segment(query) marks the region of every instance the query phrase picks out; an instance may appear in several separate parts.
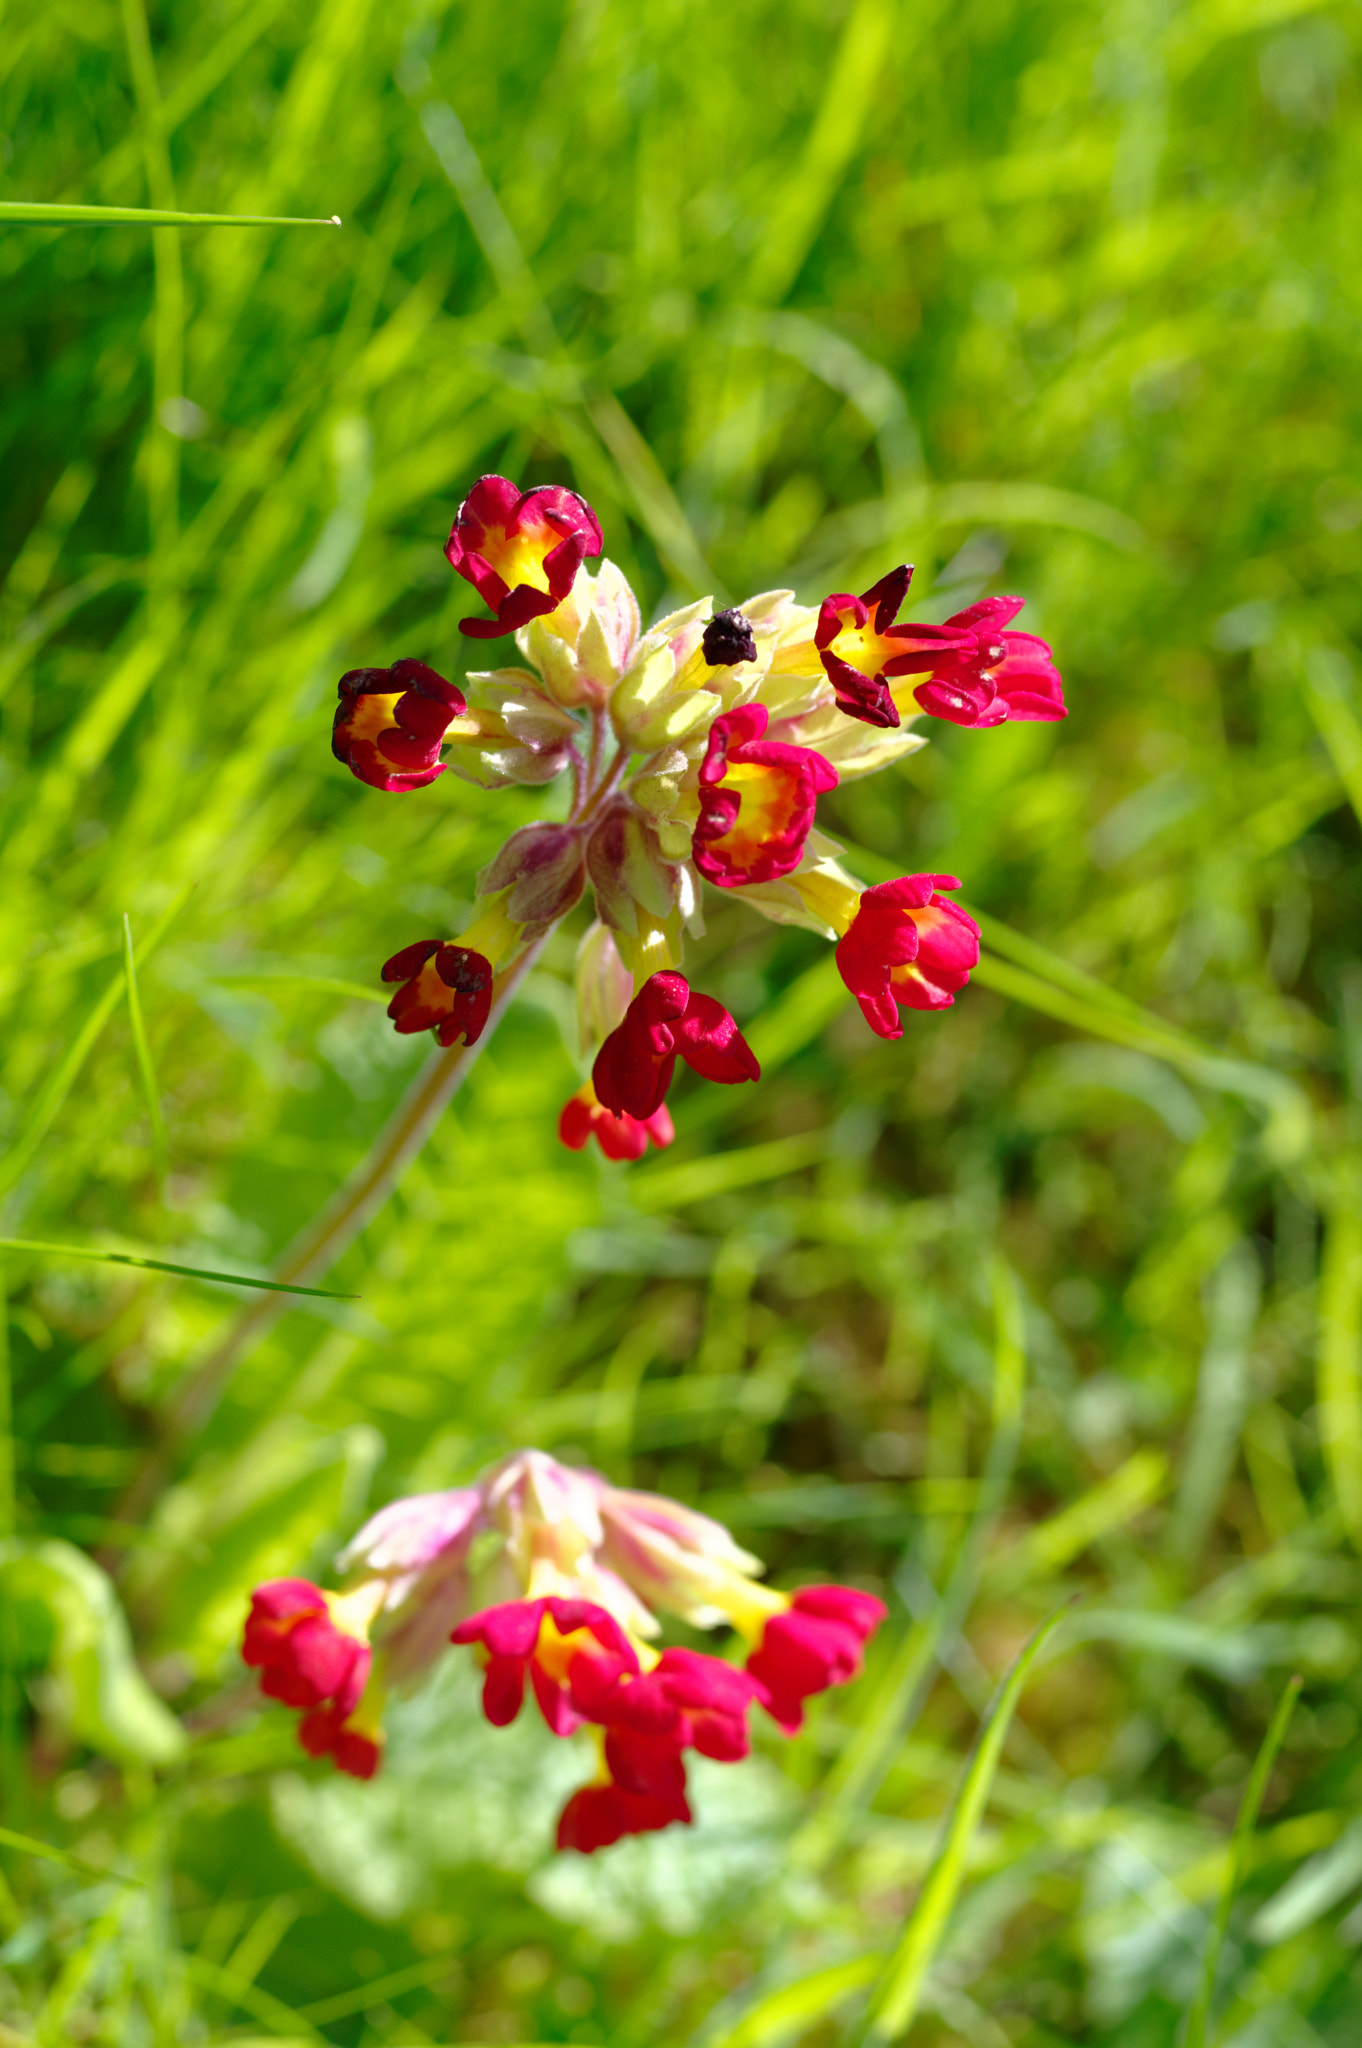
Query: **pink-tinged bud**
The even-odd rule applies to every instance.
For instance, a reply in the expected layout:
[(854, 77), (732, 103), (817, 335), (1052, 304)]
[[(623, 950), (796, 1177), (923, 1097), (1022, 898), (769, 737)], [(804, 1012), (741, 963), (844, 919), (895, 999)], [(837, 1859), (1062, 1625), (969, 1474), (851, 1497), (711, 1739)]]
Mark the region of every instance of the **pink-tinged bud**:
[(727, 1084), (759, 1079), (760, 1066), (729, 1012), (714, 999), (694, 992), (681, 974), (665, 971), (650, 976), (632, 1002), (622, 1023), (605, 1041), (593, 1067), (592, 1080), (599, 1101), (606, 1108), (646, 1122), (661, 1107), (669, 1088), (678, 1055), (704, 1078)]
[(559, 1850), (573, 1849), (586, 1855), (613, 1844), (626, 1836), (660, 1830), (674, 1823), (690, 1824), (693, 1816), (684, 1796), (658, 1797), (629, 1792), (612, 1780), (580, 1788), (569, 1800), (557, 1824), (556, 1845)]
[(728, 1530), (715, 1519), (663, 1495), (614, 1487), (598, 1479), (600, 1520), (604, 1531), (603, 1561), (649, 1606), (666, 1610), (699, 1627), (714, 1626), (728, 1619), (756, 1634), (766, 1613), (784, 1606), (784, 1598), (754, 1584), (754, 1576), (763, 1570), (760, 1560), (737, 1545)]
[(345, 673), (339, 681), (339, 703), (333, 724), (332, 753), (364, 783), (384, 791), (403, 791), (428, 785), (445, 771), (439, 752), (452, 721), (467, 709), (462, 690), (416, 659), (403, 658), (387, 669), (361, 669)]
[(639, 910), (654, 918), (666, 919), (678, 900), (680, 875), (679, 864), (663, 856), (655, 829), (625, 798), (604, 805), (587, 844), (586, 862), (600, 920), (614, 930), (632, 935), (639, 932)]
[(296, 1708), (314, 1708), (330, 1702), (346, 1713), (359, 1701), (372, 1660), (367, 1642), (336, 1626), (326, 1595), (309, 1581), (283, 1578), (255, 1588), (243, 1637), (243, 1662), (261, 1670), (261, 1691), (268, 1697)]
[(336, 1559), (337, 1570), (347, 1573), (361, 1568), (367, 1577), (381, 1577), (400, 1587), (453, 1549), (465, 1547), (482, 1502), (479, 1490), (470, 1487), (397, 1499), (378, 1511), (366, 1522)]
[(1007, 720), (1057, 721), (1067, 715), (1060, 676), (1047, 643), (1031, 634), (1002, 630), (1022, 608), (1024, 599), (998, 596), (980, 601), (948, 619), (938, 632), (958, 636), (955, 644), (943, 646), (929, 679), (914, 689), (915, 700), (925, 712), (965, 727), (993, 727)]
[(782, 877), (798, 867), (814, 819), (818, 795), (837, 787), (838, 773), (820, 754), (802, 747), (763, 740), (770, 715), (762, 704), (752, 703), (719, 717), (711, 728), (706, 755), (699, 771), (700, 817), (694, 829), (694, 864), (707, 879), (721, 888), (760, 884)]
[(527, 825), (511, 835), (491, 862), (477, 876), (476, 885), (479, 896), (510, 890), (504, 909), (515, 923), (528, 925), (554, 922), (575, 907), (585, 889), (586, 873), (582, 829), (565, 824), (540, 822)]
[(820, 609), (814, 640), (825, 672), (833, 687), (839, 709), (851, 717), (879, 727), (898, 727), (901, 718), (888, 683), (890, 678), (935, 667), (944, 647), (952, 648), (967, 637), (939, 628), (893, 624), (911, 579), (912, 568), (901, 564), (859, 597), (843, 593), (826, 598)]
[(452, 567), (469, 581), (496, 615), (491, 619), (463, 619), (459, 627), (469, 637), (492, 638), (525, 627), (532, 619), (551, 613), (568, 595), (584, 559), (600, 554), (603, 543), (599, 523), (589, 505), (576, 493), (562, 486), (541, 486), (522, 493), (508, 479), (491, 475), (481, 478), (460, 507), (444, 551)]
[(803, 1588), (795, 1594), (787, 1610), (768, 1619), (759, 1647), (747, 1660), (747, 1672), (764, 1687), (764, 1705), (785, 1733), (794, 1735), (802, 1724), (804, 1699), (854, 1678), (861, 1668), (863, 1648), (888, 1613), (883, 1601), (845, 1586), (828, 1585)]
[(527, 1672), (544, 1720), (554, 1735), (570, 1735), (587, 1718), (573, 1700), (578, 1674), (599, 1665), (607, 1675), (639, 1671), (638, 1656), (623, 1629), (606, 1610), (589, 1601), (551, 1597), (505, 1603), (479, 1612), (457, 1625), (450, 1636), (455, 1645), (478, 1644), (484, 1665), (483, 1709), (488, 1721), (497, 1726), (509, 1725), (521, 1710)]
[(621, 958), (613, 931), (599, 920), (590, 925), (579, 943), (576, 962), (575, 989), (581, 1054), (593, 1052), (624, 1018), (633, 994), (633, 978)]
[(857, 999), (869, 1025), (880, 1036), (894, 1040), (903, 1036), (898, 1006), (924, 1010), (950, 1006), (957, 991), (965, 985), (979, 958), (979, 928), (965, 911), (934, 891), (961, 886), (955, 877), (918, 874), (864, 890), (855, 916), (837, 948), (836, 961), (844, 982)]
[(387, 1011), (399, 1033), (408, 1034), (434, 1028), (439, 1045), (450, 1047), (462, 1036), (465, 1046), (472, 1046), (481, 1035), (490, 1013), (493, 975), (490, 963), (482, 954), (455, 944), (432, 940), (411, 944), (390, 958), (382, 969), (383, 982), (402, 982)]
[(559, 1139), (568, 1149), (581, 1150), (594, 1135), (604, 1156), (614, 1161), (632, 1161), (642, 1157), (650, 1142), (659, 1149), (669, 1146), (675, 1138), (674, 1124), (664, 1102), (650, 1118), (641, 1121), (629, 1115), (606, 1110), (597, 1100), (592, 1082), (588, 1081), (564, 1106), (559, 1119)]

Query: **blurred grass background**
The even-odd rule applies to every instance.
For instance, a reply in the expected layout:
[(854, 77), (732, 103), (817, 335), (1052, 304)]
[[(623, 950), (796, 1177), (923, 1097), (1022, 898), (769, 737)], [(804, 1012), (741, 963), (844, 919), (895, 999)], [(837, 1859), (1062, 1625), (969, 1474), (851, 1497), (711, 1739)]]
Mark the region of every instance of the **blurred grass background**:
[[(465, 596), (439, 555), (456, 502), (484, 469), (581, 488), (648, 606), (791, 583), (811, 602), (913, 559), (922, 617), (1015, 589), (1066, 674), (1067, 724), (957, 733), (825, 806), (865, 873), (956, 872), (990, 942), (971, 990), (888, 1046), (868, 1034), (816, 942), (717, 902), (693, 973), (750, 1027), (768, 1066), (759, 1089), (676, 1092), (677, 1147), (632, 1172), (560, 1150), (553, 1126), (578, 1069), (564, 1035), (573, 935), (564, 933), (397, 1196), (337, 1269), (358, 1304), (299, 1307), (248, 1359), (148, 1517), (121, 1523), (117, 1505), (177, 1384), (232, 1308), (225, 1290), (10, 1254), (16, 1534), (98, 1550), (115, 1573), (143, 1672), (193, 1734), (181, 1756), (106, 1613), (101, 1641), (122, 1702), (80, 1691), (80, 1621), (34, 1583), (6, 1605), (5, 1820), (78, 1861), (2, 1852), (0, 2021), (44, 2042), (598, 2042), (736, 2048), (841, 2040), (915, 1893), (993, 1680), (1034, 1623), (1075, 1588), (1087, 1597), (1027, 1691), (912, 2038), (919, 2048), (1173, 2048), (1200, 1966), (1243, 1780), (1288, 1673), (1305, 1677), (1230, 1927), (1213, 2039), (1242, 2048), (1352, 2048), (1362, 2032), (1362, 1623), (1359, 825), (1362, 737), (1350, 652), (1360, 606), (1358, 6), (1282, 0), (801, 0), (791, 7), (329, 0), (10, 0), (0, 13), (2, 196), (343, 216), (343, 230), (0, 229), (0, 1090), (0, 1230), (261, 1272), (360, 1156), (422, 1055), (357, 996), (397, 945), (460, 926), (476, 872), (506, 832), (556, 799), (444, 783), (398, 800), (363, 789), (331, 760), (326, 735), (338, 672), (412, 653), (458, 675)], [(584, 1768), (569, 1744), (483, 1727), (462, 1668), (396, 1714), (385, 1776), (364, 1788), (306, 1766), (285, 1713), (254, 1708), (233, 1649), (251, 1582), (326, 1564), (369, 1506), (452, 1482), (522, 1441), (679, 1495), (727, 1519), (782, 1583), (834, 1575), (883, 1591), (894, 1612), (866, 1679), (740, 1771), (695, 1772), (700, 1825), (584, 1860), (547, 1854), (555, 1801)], [(163, 1173), (124, 992), (125, 911), (165, 1127)]]

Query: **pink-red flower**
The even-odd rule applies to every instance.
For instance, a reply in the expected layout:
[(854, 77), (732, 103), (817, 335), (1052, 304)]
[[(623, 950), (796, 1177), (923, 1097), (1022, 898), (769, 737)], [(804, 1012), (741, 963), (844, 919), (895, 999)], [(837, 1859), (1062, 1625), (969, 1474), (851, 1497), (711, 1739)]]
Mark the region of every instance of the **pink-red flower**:
[(699, 771), (700, 816), (694, 830), (694, 861), (701, 874), (720, 888), (773, 881), (798, 867), (814, 818), (818, 795), (838, 786), (838, 771), (813, 749), (762, 739), (770, 719), (766, 706), (753, 702), (717, 718), (711, 729), (706, 754)]
[(730, 1013), (715, 999), (692, 991), (682, 974), (663, 970), (651, 976), (635, 996), (621, 1024), (604, 1040), (593, 1067), (592, 1080), (598, 1100), (605, 1108), (646, 1123), (663, 1104), (672, 1079), (678, 1055), (702, 1077), (726, 1084), (759, 1079), (760, 1066)]
[(913, 690), (914, 699), (925, 712), (965, 727), (992, 727), (1008, 719), (1053, 721), (1066, 717), (1061, 678), (1047, 643), (1032, 634), (1002, 630), (1024, 605), (1021, 597), (999, 596), (982, 600), (950, 618), (940, 629), (918, 628), (919, 633), (938, 632), (943, 643), (928, 680)]
[(377, 1770), (381, 1752), (377, 1729), (356, 1718), (373, 1660), (367, 1640), (338, 1625), (334, 1611), (346, 1604), (300, 1578), (266, 1582), (254, 1589), (242, 1646), (243, 1662), (260, 1670), (263, 1695), (304, 1711), (298, 1734), (303, 1748), (313, 1757), (330, 1754), (341, 1771), (366, 1780)]
[(551, 1597), (512, 1601), (482, 1610), (457, 1625), (450, 1638), (455, 1645), (479, 1644), (484, 1660), (483, 1708), (489, 1723), (503, 1727), (516, 1719), (523, 1701), (527, 1674), (544, 1719), (554, 1735), (568, 1735), (590, 1717), (581, 1704), (578, 1686), (611, 1682), (618, 1674), (639, 1672), (638, 1656), (620, 1624), (603, 1608), (586, 1600)]
[(605, 1109), (597, 1099), (593, 1085), (589, 1080), (564, 1106), (559, 1119), (559, 1140), (570, 1149), (581, 1150), (593, 1135), (605, 1156), (613, 1161), (632, 1161), (642, 1156), (650, 1142), (660, 1150), (674, 1142), (675, 1131), (671, 1116), (664, 1102), (646, 1121)]
[(386, 669), (359, 669), (348, 672), (339, 679), (339, 703), (333, 723), (332, 753), (366, 784), (384, 791), (403, 791), (428, 785), (445, 771), (439, 752), (451, 722), (467, 708), (462, 690), (416, 659), (403, 658)]
[(815, 643), (840, 708), (846, 715), (875, 726), (890, 728), (900, 725), (900, 716), (890, 688), (891, 678), (934, 668), (943, 646), (955, 646), (955, 636), (945, 629), (893, 624), (913, 574), (910, 566), (902, 564), (858, 597), (847, 593), (832, 594), (822, 602), (815, 631)]
[(473, 638), (490, 638), (509, 633), (556, 609), (568, 595), (584, 559), (600, 554), (604, 541), (593, 509), (575, 492), (562, 486), (540, 486), (522, 493), (506, 478), (490, 474), (479, 480), (458, 510), (445, 550), (450, 565), (471, 583), (496, 616), (460, 620), (461, 632)]
[(381, 970), (383, 981), (402, 983), (386, 1011), (399, 1033), (411, 1034), (434, 1027), (439, 1044), (449, 1048), (462, 1036), (465, 1046), (472, 1046), (484, 1030), (491, 1007), (493, 971), (487, 959), (480, 953), (453, 943), (430, 940), (409, 945), (390, 958)]
[(559, 1850), (574, 1849), (586, 1855), (613, 1844), (626, 1836), (659, 1830), (675, 1823), (690, 1824), (693, 1817), (684, 1793), (662, 1797), (631, 1792), (608, 1778), (581, 1788), (568, 1801), (557, 1824), (556, 1845)]
[(952, 1004), (955, 992), (965, 985), (979, 957), (979, 929), (967, 913), (935, 891), (961, 886), (955, 877), (916, 874), (864, 890), (855, 917), (837, 947), (836, 961), (843, 980), (857, 999), (870, 1027), (887, 1040), (903, 1036), (898, 1006), (932, 1010)]
[(861, 1668), (863, 1647), (888, 1613), (878, 1598), (841, 1585), (804, 1587), (794, 1595), (787, 1609), (768, 1618), (758, 1648), (748, 1657), (746, 1671), (761, 1684), (765, 1697), (763, 1703), (785, 1733), (794, 1734), (802, 1724), (805, 1699), (854, 1678)]

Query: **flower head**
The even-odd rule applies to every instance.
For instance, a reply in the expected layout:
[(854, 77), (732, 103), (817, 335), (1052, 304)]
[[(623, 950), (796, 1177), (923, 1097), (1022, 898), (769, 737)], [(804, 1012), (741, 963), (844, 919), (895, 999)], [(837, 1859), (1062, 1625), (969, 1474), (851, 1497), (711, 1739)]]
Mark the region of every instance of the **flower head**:
[(350, 1598), (327, 1593), (308, 1581), (282, 1578), (255, 1588), (243, 1637), (243, 1662), (261, 1670), (261, 1693), (304, 1712), (298, 1737), (309, 1755), (332, 1754), (339, 1769), (359, 1778), (370, 1778), (378, 1767), (382, 1738), (375, 1719), (361, 1712), (373, 1661), (366, 1631), (375, 1606), (370, 1597)]
[(607, 1110), (598, 1100), (592, 1082), (588, 1081), (564, 1104), (559, 1123), (559, 1139), (568, 1149), (581, 1150), (593, 1135), (603, 1154), (613, 1161), (631, 1161), (642, 1157), (650, 1142), (659, 1149), (669, 1146), (675, 1138), (673, 1121), (664, 1102), (648, 1119), (640, 1120), (626, 1113)]
[(815, 638), (825, 672), (834, 689), (838, 707), (849, 716), (876, 726), (897, 727), (900, 716), (888, 679), (933, 667), (935, 647), (923, 648), (920, 627), (893, 624), (905, 596), (913, 570), (903, 564), (859, 596), (841, 593), (827, 597), (820, 610)]
[(984, 599), (950, 618), (938, 631), (942, 636), (941, 654), (928, 680), (915, 688), (912, 694), (923, 711), (965, 727), (992, 727), (1009, 719), (1053, 721), (1066, 717), (1061, 678), (1048, 644), (1035, 635), (1002, 630), (1023, 607), (1023, 599), (1002, 596)]
[(468, 1047), (476, 1042), (486, 1024), (492, 1000), (492, 967), (481, 953), (454, 944), (426, 939), (403, 948), (383, 965), (382, 980), (401, 983), (387, 1010), (399, 1033), (410, 1034), (433, 1028), (441, 1045), (451, 1047), (461, 1036)]
[(883, 1603), (875, 1597), (845, 1586), (829, 1585), (803, 1588), (794, 1595), (787, 1609), (766, 1621), (759, 1645), (747, 1661), (747, 1673), (763, 1685), (767, 1709), (786, 1733), (796, 1733), (802, 1724), (804, 1700), (832, 1686), (844, 1684), (858, 1674), (864, 1645), (888, 1613)]
[(617, 1621), (604, 1609), (588, 1601), (549, 1597), (507, 1603), (477, 1613), (455, 1626), (450, 1639), (455, 1645), (478, 1644), (484, 1664), (483, 1707), (489, 1723), (503, 1727), (516, 1719), (523, 1701), (527, 1674), (546, 1724), (555, 1735), (567, 1735), (591, 1716), (584, 1708), (583, 1697), (623, 1675), (639, 1672), (638, 1654)]
[(903, 1035), (898, 1008), (933, 1009), (949, 1006), (979, 960), (979, 929), (967, 913), (937, 892), (938, 888), (959, 888), (957, 878), (917, 874), (864, 890), (855, 916), (837, 948), (837, 966), (845, 983), (856, 997), (869, 1024), (882, 1038), (897, 1039)]
[(333, 725), (332, 752), (362, 781), (383, 791), (403, 791), (428, 785), (445, 771), (439, 752), (452, 723), (467, 709), (462, 690), (416, 659), (404, 658), (387, 669), (360, 669), (347, 672), (338, 682), (339, 702)]
[(651, 976), (631, 1003), (623, 1021), (605, 1041), (593, 1067), (592, 1081), (599, 1102), (607, 1109), (646, 1122), (661, 1108), (669, 1089), (678, 1055), (704, 1078), (728, 1084), (760, 1078), (760, 1066), (729, 1012), (714, 999), (692, 991), (683, 976), (661, 971)]
[(695, 865), (706, 879), (723, 888), (765, 882), (791, 872), (799, 864), (814, 817), (818, 795), (837, 787), (838, 771), (813, 749), (763, 740), (770, 716), (764, 705), (753, 703), (719, 717), (711, 728), (705, 757), (699, 769), (699, 817), (694, 829)]
[(576, 493), (562, 486), (539, 486), (521, 494), (509, 480), (491, 474), (480, 479), (458, 510), (445, 550), (449, 564), (472, 584), (496, 615), (491, 619), (463, 619), (459, 628), (471, 638), (493, 638), (527, 625), (533, 619), (552, 612), (568, 595), (584, 558), (600, 554), (603, 543), (599, 523), (589, 505)]

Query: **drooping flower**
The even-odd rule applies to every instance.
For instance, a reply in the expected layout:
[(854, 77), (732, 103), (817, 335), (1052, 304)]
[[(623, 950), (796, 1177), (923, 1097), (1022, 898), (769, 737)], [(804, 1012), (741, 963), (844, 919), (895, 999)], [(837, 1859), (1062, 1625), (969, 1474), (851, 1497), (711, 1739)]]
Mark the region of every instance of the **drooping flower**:
[(934, 1009), (949, 1006), (979, 960), (980, 930), (971, 917), (937, 890), (961, 886), (955, 877), (916, 874), (864, 890), (855, 916), (837, 948), (837, 968), (873, 1030), (889, 1040), (903, 1036), (899, 1008)]
[(818, 795), (838, 786), (837, 769), (812, 749), (764, 740), (770, 713), (758, 702), (718, 717), (711, 728), (706, 755), (699, 769), (699, 817), (694, 829), (695, 865), (706, 879), (724, 888), (769, 881), (791, 872), (799, 863), (814, 817)]
[(641, 1157), (650, 1143), (661, 1150), (674, 1142), (675, 1130), (671, 1116), (664, 1102), (648, 1119), (640, 1120), (625, 1113), (607, 1110), (598, 1100), (593, 1084), (589, 1080), (564, 1104), (559, 1123), (559, 1139), (568, 1149), (581, 1150), (594, 1135), (603, 1155), (614, 1161), (632, 1161)]
[(802, 1724), (805, 1699), (856, 1677), (861, 1667), (864, 1645), (888, 1614), (884, 1603), (874, 1596), (841, 1585), (806, 1586), (796, 1592), (785, 1610), (768, 1618), (757, 1647), (747, 1660), (746, 1671), (764, 1687), (766, 1709), (788, 1735), (796, 1733)]
[(946, 629), (933, 629), (926, 648), (922, 643), (922, 629), (910, 624), (894, 625), (911, 578), (912, 567), (900, 565), (859, 596), (839, 592), (823, 600), (814, 637), (839, 708), (847, 715), (875, 726), (897, 727), (901, 717), (890, 687), (890, 679), (932, 668), (941, 645), (954, 645), (954, 639), (942, 639)]
[(759, 1079), (760, 1066), (730, 1013), (714, 999), (691, 990), (683, 975), (661, 971), (649, 978), (631, 1003), (622, 1023), (605, 1041), (593, 1065), (592, 1080), (598, 1100), (607, 1109), (646, 1122), (662, 1106), (671, 1083), (678, 1055), (704, 1078), (727, 1084)]
[[(564, 1466), (540, 1451), (525, 1450), (506, 1456), (469, 1486), (392, 1502), (372, 1516), (337, 1560), (351, 1583), (338, 1594), (297, 1579), (257, 1587), (246, 1626), (244, 1656), (264, 1673), (263, 1691), (302, 1710), (300, 1742), (353, 1776), (371, 1776), (381, 1760), (383, 1694), (420, 1683), (448, 1642), (473, 1647), (483, 1667), (483, 1710), (496, 1727), (517, 1718), (528, 1685), (553, 1735), (588, 1734), (596, 1750), (596, 1777), (570, 1799), (559, 1822), (558, 1845), (588, 1852), (626, 1835), (687, 1822), (686, 1755), (734, 1764), (750, 1753), (749, 1712), (760, 1704), (790, 1733), (809, 1694), (849, 1679), (884, 1609), (872, 1596), (835, 1586), (786, 1594), (757, 1583), (762, 1566), (711, 1518), (663, 1496), (615, 1487), (598, 1472)], [(701, 1628), (732, 1625), (747, 1646), (746, 1666), (678, 1645), (653, 1649), (661, 1611)]]
[(339, 702), (333, 724), (332, 753), (362, 781), (383, 791), (403, 791), (428, 785), (445, 771), (439, 753), (452, 722), (467, 710), (463, 691), (417, 659), (403, 658), (387, 669), (358, 669), (347, 672), (338, 682)]
[(459, 508), (444, 552), (452, 567), (469, 581), (496, 615), (491, 619), (461, 619), (460, 630), (471, 638), (491, 638), (511, 632), (552, 611), (568, 596), (584, 559), (600, 554), (603, 544), (600, 526), (590, 506), (576, 493), (562, 486), (539, 486), (522, 493), (508, 479), (493, 475), (481, 478)]
[(965, 727), (993, 727), (1008, 719), (1054, 721), (1066, 717), (1061, 678), (1048, 644), (1035, 635), (1002, 630), (1023, 607), (1023, 598), (1002, 596), (984, 599), (948, 619), (938, 631), (942, 637), (941, 651), (928, 680), (912, 691), (917, 703), (927, 713)]
[(382, 1739), (374, 1722), (359, 1712), (373, 1664), (367, 1631), (377, 1604), (367, 1590), (351, 1597), (329, 1594), (305, 1579), (280, 1579), (255, 1588), (241, 1648), (244, 1663), (260, 1670), (263, 1695), (304, 1711), (298, 1734), (303, 1747), (312, 1755), (332, 1754), (338, 1768), (355, 1777), (370, 1778), (378, 1767)]
[(382, 981), (401, 983), (387, 1010), (399, 1033), (410, 1034), (433, 1028), (439, 1045), (449, 1047), (462, 1037), (465, 1046), (472, 1046), (484, 1030), (491, 1007), (493, 974), (491, 964), (483, 955), (460, 945), (428, 939), (406, 946), (388, 960), (382, 968)]

